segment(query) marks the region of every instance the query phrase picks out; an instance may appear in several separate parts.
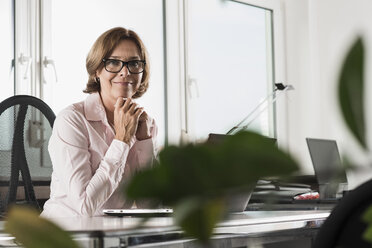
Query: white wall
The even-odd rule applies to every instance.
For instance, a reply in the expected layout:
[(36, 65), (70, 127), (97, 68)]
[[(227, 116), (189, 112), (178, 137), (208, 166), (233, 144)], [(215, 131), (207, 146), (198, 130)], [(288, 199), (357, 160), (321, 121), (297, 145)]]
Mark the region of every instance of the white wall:
[[(349, 157), (359, 163), (366, 164), (366, 158), (361, 155), (360, 150), (349, 133), (344, 124), (339, 111), (337, 99), (337, 81), (341, 64), (347, 50), (358, 35), (362, 35), (365, 42), (367, 54), (366, 79), (367, 84), (366, 92), (369, 96), (371, 89), (371, 71), (367, 69), (370, 65), (369, 61), (372, 56), (372, 29), (371, 20), (372, 1), (368, 0), (282, 0), (285, 18), (286, 79), (288, 84), (293, 84), (296, 90), (288, 93), (289, 102), (288, 113), (289, 126), (287, 137), (288, 148), (299, 161), (303, 167), (303, 174), (312, 174), (313, 172), (310, 158), (305, 141), (306, 137), (333, 139), (337, 140), (341, 154)], [(362, 168), (357, 172), (348, 172), (348, 177), (351, 188), (372, 177), (372, 162), (370, 166)], [(369, 109), (368, 118), (372, 116), (372, 108)], [(370, 100), (367, 105), (372, 105)]]

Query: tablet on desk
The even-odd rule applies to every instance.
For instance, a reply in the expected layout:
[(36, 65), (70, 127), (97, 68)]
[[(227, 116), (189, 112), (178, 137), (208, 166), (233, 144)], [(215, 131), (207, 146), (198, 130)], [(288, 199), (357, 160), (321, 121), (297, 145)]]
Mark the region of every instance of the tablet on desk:
[(104, 214), (112, 216), (122, 217), (126, 216), (141, 217), (160, 217), (164, 216), (165, 217), (169, 216), (173, 213), (173, 209), (165, 208), (161, 209), (105, 209), (103, 210)]

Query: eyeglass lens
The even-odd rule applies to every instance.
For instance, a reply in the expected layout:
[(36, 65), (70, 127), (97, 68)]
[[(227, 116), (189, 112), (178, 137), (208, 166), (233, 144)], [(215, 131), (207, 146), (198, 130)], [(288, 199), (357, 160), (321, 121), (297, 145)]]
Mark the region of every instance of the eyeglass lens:
[(112, 59), (108, 59), (106, 60), (105, 61), (105, 69), (110, 72), (115, 73), (116, 73), (122, 70), (123, 67), (126, 66), (130, 73), (138, 73), (136, 74), (143, 72), (145, 64), (144, 61), (135, 60), (126, 62), (119, 60)]

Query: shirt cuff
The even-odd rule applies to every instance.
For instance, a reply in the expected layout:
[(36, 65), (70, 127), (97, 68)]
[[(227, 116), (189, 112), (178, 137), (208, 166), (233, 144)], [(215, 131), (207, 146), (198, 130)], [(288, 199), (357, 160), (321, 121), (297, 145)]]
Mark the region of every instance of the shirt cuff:
[(107, 161), (111, 164), (117, 165), (121, 165), (122, 163), (126, 161), (126, 159), (125, 159), (128, 155), (130, 148), (130, 146), (124, 142), (114, 139), (108, 149), (105, 156)]
[(139, 165), (141, 167), (145, 166), (152, 162), (155, 156), (155, 153), (153, 140), (154, 139), (150, 138), (149, 139), (138, 141), (138, 139), (135, 145), (135, 149), (137, 154)]

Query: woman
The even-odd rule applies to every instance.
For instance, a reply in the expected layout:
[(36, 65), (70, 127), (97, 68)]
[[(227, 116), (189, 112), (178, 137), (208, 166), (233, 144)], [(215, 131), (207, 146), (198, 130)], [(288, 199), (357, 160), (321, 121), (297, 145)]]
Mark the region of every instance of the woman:
[[(102, 215), (102, 210), (108, 208), (131, 208), (134, 203), (124, 199), (121, 187), (136, 170), (151, 163), (155, 155), (155, 140), (157, 133), (157, 128), (154, 122), (147, 114), (133, 99), (140, 97), (145, 93), (148, 87), (149, 73), (149, 65), (147, 52), (143, 43), (136, 33), (130, 30), (118, 27), (107, 31), (98, 38), (91, 49), (86, 60), (86, 66), (89, 76), (87, 86), (84, 92), (89, 94), (85, 101), (74, 104), (61, 111), (55, 121), (52, 135), (49, 142), (49, 151), (53, 166), (50, 198), (45, 204), (42, 216), (47, 217), (87, 216)], [(143, 207), (140, 203), (136, 203), (138, 207)]]

